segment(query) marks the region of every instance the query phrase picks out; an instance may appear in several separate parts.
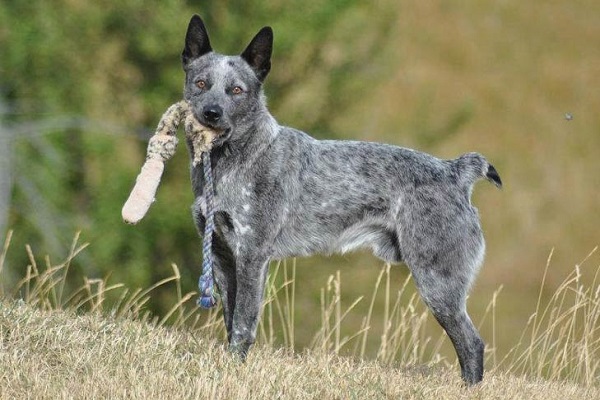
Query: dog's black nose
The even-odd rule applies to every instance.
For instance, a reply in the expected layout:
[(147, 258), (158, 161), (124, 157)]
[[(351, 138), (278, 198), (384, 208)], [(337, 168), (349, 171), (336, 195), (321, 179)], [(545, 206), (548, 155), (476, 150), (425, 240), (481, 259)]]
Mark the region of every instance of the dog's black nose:
[(223, 114), (223, 111), (221, 107), (217, 105), (211, 105), (213, 106), (208, 106), (204, 107), (203, 112), (203, 116), (207, 122), (213, 123), (218, 122), (221, 118)]

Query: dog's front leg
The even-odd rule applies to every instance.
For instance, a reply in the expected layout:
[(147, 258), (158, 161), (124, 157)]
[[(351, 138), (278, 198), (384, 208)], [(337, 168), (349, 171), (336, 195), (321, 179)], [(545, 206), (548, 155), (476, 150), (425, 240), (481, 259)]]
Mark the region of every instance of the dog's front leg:
[(224, 321), (227, 333), (228, 340), (231, 340), (236, 294), (236, 272), (235, 261), (230, 249), (220, 237), (214, 235), (213, 240), (214, 262), (213, 275), (220, 294)]
[(236, 271), (237, 281), (237, 289), (233, 319), (233, 326), (229, 346), (230, 351), (245, 360), (249, 349), (256, 340), (256, 335), (264, 293), (264, 288), (268, 270), (269, 258), (264, 256), (258, 256), (254, 255), (253, 257), (239, 257)]

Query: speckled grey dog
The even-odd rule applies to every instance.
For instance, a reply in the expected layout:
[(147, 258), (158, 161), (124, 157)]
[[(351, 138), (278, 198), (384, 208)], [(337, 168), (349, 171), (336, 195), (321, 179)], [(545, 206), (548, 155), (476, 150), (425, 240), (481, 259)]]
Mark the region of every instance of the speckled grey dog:
[[(454, 344), (465, 382), (472, 384), (482, 380), (484, 344), (466, 312), (466, 295), (484, 256), (484, 242), (476, 208), (471, 205), (470, 198), (474, 182), (483, 177), (501, 187), (501, 181), (495, 169), (480, 154), (468, 153), (454, 160), (442, 160), (414, 150), (383, 144), (353, 141), (317, 140), (300, 131), (279, 125), (268, 111), (261, 86), (270, 69), (273, 37), (272, 29), (266, 26), (258, 33), (240, 56), (225, 56), (213, 52), (201, 17), (194, 16), (189, 23), (182, 59), (186, 76), (184, 97), (191, 105), (195, 116), (203, 124), (219, 130), (221, 134), (211, 153), (215, 184), (216, 233), (213, 245), (215, 253), (214, 277), (222, 297), (223, 312), (231, 351), (244, 358), (255, 340), (269, 260), (323, 253), (346, 252), (359, 247), (370, 247), (376, 256), (388, 263), (405, 262), (410, 269), (421, 295)], [(202, 166), (192, 168), (192, 183), (195, 196), (193, 215), (200, 232), (204, 229), (203, 177)]]

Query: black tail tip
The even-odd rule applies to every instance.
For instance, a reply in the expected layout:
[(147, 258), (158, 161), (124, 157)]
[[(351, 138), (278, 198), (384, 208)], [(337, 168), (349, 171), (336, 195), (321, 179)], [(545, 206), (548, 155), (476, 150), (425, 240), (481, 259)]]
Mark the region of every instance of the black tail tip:
[(495, 184), (498, 188), (502, 188), (502, 182), (500, 177), (496, 169), (490, 164), (489, 163), (488, 168), (486, 175), (486, 178)]

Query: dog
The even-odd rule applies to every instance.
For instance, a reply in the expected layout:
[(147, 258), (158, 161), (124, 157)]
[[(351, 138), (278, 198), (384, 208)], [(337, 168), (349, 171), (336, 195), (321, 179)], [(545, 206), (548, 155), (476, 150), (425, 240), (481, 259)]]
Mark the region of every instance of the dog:
[[(418, 151), (386, 144), (354, 141), (318, 140), (301, 131), (278, 124), (267, 108), (262, 86), (271, 68), (273, 32), (270, 27), (262, 27), (240, 56), (223, 55), (213, 52), (203, 20), (195, 14), (188, 25), (182, 59), (185, 75), (184, 98), (189, 102), (194, 116), (203, 124), (219, 132), (211, 153), (215, 192), (214, 279), (220, 293), (230, 351), (244, 360), (256, 337), (269, 262), (275, 259), (350, 251), (357, 248), (371, 248), (375, 256), (387, 263), (405, 263), (409, 268), (422, 298), (450, 338), (456, 350), (464, 382), (472, 385), (482, 380), (484, 344), (466, 311), (466, 295), (483, 260), (485, 246), (477, 210), (470, 201), (474, 183), (483, 177), (501, 188), (502, 182), (495, 168), (479, 153), (467, 153), (454, 160), (442, 160)], [(199, 233), (204, 231), (206, 207), (203, 196), (204, 177), (201, 165), (191, 165), (191, 179), (195, 199), (191, 209)]]

